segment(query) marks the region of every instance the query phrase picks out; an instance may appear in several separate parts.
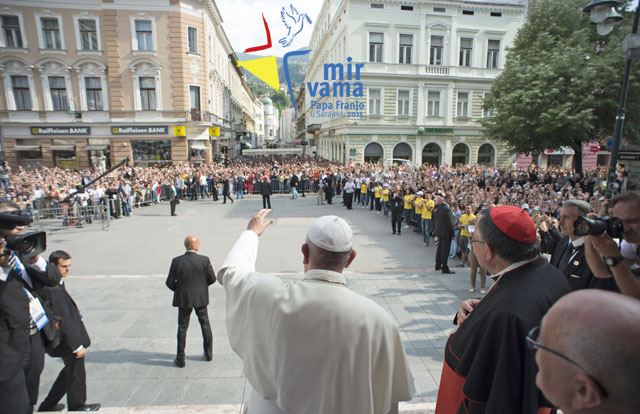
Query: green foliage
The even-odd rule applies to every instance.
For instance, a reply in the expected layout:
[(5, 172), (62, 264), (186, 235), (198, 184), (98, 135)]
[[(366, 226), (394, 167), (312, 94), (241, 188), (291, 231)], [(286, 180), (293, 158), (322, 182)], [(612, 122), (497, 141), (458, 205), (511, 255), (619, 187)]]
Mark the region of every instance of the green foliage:
[[(495, 116), (482, 122), (488, 136), (503, 142), (517, 153), (535, 152), (567, 146), (579, 153), (583, 142), (612, 136), (626, 60), (622, 60), (622, 40), (631, 30), (633, 15), (628, 11), (623, 12), (624, 18), (607, 37), (597, 35), (595, 26), (590, 23), (588, 14), (581, 11), (588, 0), (532, 0), (528, 16), (529, 22), (519, 30), (513, 48), (509, 51), (505, 68), (493, 84), (490, 95), (485, 102), (485, 107), (495, 109)], [(625, 139), (640, 141), (640, 78), (636, 61), (630, 80), (623, 135)]]

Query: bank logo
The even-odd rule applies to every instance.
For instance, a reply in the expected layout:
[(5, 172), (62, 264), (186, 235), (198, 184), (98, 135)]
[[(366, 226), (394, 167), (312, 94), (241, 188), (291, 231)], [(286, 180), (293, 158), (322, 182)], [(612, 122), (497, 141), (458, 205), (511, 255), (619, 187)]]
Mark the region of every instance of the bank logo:
[(278, 41), (284, 47), (290, 46), (296, 36), (303, 30), (305, 22), (312, 25), (312, 21), (306, 13), (299, 13), (290, 3), (290, 12), (286, 11), (285, 7), (282, 8), (281, 13), (281, 18), (284, 25), (288, 30), (287, 35)]

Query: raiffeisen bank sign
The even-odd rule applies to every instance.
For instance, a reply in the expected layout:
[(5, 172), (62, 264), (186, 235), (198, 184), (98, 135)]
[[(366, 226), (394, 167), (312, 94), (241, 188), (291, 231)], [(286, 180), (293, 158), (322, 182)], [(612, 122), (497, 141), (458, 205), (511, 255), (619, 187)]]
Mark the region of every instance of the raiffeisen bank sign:
[(364, 100), (348, 98), (364, 98), (363, 85), (360, 81), (361, 71), (364, 67), (364, 63), (352, 63), (352, 57), (347, 57), (346, 64), (340, 63), (324, 63), (323, 68), (323, 82), (307, 82), (306, 89), (308, 96), (310, 110), (308, 116), (316, 121), (326, 120), (338, 118), (344, 118), (361, 119), (366, 115)]

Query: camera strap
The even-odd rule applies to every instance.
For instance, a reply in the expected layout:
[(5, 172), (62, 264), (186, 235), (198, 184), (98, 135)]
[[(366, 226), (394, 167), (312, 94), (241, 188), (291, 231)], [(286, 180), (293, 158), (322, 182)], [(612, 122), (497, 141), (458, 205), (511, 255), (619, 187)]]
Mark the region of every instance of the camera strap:
[(18, 275), (24, 280), (25, 280), (30, 287), (33, 288), (32, 282), (26, 270), (19, 257), (12, 250), (9, 260), (9, 264)]

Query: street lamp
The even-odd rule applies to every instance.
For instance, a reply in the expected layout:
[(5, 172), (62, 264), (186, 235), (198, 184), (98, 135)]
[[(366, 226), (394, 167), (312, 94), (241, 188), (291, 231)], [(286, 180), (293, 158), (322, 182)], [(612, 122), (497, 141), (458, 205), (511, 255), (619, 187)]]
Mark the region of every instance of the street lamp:
[[(613, 183), (616, 177), (616, 170), (625, 115), (625, 109), (631, 66), (634, 59), (640, 58), (640, 35), (638, 35), (638, 27), (640, 16), (640, 6), (637, 6), (632, 28), (632, 33), (625, 38), (623, 45), (623, 49), (626, 60), (625, 72), (622, 84), (618, 110), (616, 116), (613, 137), (613, 144), (609, 166), (605, 196), (608, 200), (611, 198), (613, 191)], [(613, 0), (591, 0), (583, 10), (585, 12), (590, 13), (590, 20), (598, 25), (597, 33), (601, 35), (605, 35), (611, 32), (614, 24), (623, 18), (614, 7), (619, 3)]]

